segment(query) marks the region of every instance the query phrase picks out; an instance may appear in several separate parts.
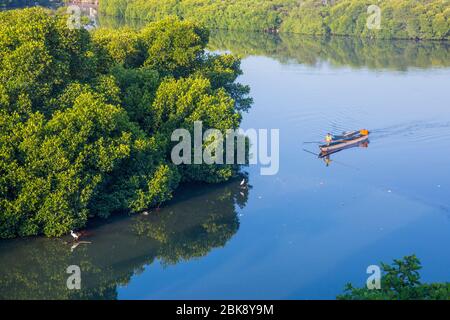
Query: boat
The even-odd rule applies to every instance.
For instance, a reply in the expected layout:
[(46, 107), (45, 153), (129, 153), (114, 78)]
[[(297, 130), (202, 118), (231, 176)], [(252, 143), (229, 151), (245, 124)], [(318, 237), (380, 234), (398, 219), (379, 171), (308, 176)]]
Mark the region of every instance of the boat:
[(325, 156), (347, 148), (353, 147), (365, 142), (369, 140), (369, 132), (366, 130), (357, 130), (359, 131), (346, 132), (341, 135), (337, 136), (333, 136), (333, 140), (328, 144), (324, 144), (319, 146), (322, 153), (321, 156)]

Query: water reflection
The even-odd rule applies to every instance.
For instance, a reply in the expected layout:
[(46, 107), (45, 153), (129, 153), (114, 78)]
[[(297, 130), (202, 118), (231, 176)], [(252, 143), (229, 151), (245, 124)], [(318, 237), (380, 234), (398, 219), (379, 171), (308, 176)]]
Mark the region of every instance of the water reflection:
[[(117, 286), (127, 284), (132, 276), (143, 271), (145, 266), (157, 262), (167, 266), (207, 255), (212, 249), (222, 247), (239, 230), (239, 219), (236, 212), (237, 207), (243, 208), (247, 203), (249, 188), (242, 188), (237, 180), (224, 185), (191, 187), (187, 190), (181, 190), (174, 201), (160, 211), (151, 213), (147, 216), (121, 217), (94, 227), (90, 230), (91, 235), (84, 239), (87, 243), (74, 247), (70, 239), (54, 239), (38, 238), (20, 239), (0, 242), (0, 299), (117, 299)], [(69, 275), (65, 271), (69, 265), (78, 265), (81, 269), (81, 290), (68, 290), (65, 284)]]
[(267, 56), (284, 63), (304, 64), (314, 66), (325, 62), (336, 67), (345, 67), (403, 71), (412, 68), (450, 67), (450, 43), (427, 41), (420, 42), (408, 41), (392, 41), (339, 37), (312, 37), (293, 34), (284, 34), (276, 35), (263, 33), (216, 31), (211, 32), (209, 47), (213, 50), (229, 50), (234, 53), (244, 56), (253, 55)]
[(79, 9), (79, 13), (83, 16), (85, 20), (84, 19), (85, 28), (89, 30), (92, 29), (98, 28), (100, 23), (99, 21), (98, 14), (98, 4), (78, 1), (73, 1), (68, 4), (69, 6), (68, 10), (67, 11), (72, 14), (76, 14), (77, 13), (75, 9), (73, 8), (78, 8)]
[(326, 167), (329, 167), (333, 162), (349, 167), (346, 164), (339, 161), (334, 160), (331, 156), (335, 154), (349, 149), (358, 148), (368, 149), (370, 142), (370, 140), (360, 142), (343, 147), (335, 150), (329, 151), (321, 151), (317, 153), (308, 149), (303, 149), (304, 152), (314, 155), (325, 163)]
[[(330, 157), (335, 154), (343, 151), (349, 149), (358, 148), (362, 148), (367, 149), (369, 146), (370, 141), (368, 140), (366, 141), (360, 142), (352, 145), (346, 146), (336, 150), (325, 152), (326, 151), (321, 151), (319, 155), (318, 154), (319, 159), (322, 159), (327, 167), (331, 165), (331, 163), (335, 161)], [(340, 163), (342, 162), (338, 162), (336, 163)]]
[[(219, 30), (211, 30), (209, 45), (209, 50), (230, 51), (243, 57), (254, 55), (270, 57), (286, 64), (303, 64), (313, 66), (323, 63), (328, 63), (333, 66), (338, 67), (366, 68), (376, 70), (388, 70), (405, 71), (411, 68), (425, 68), (450, 67), (450, 42), (427, 41), (387, 40), (346, 37), (316, 37), (294, 34), (274, 34), (268, 33)], [(128, 27), (136, 29), (142, 28), (147, 22), (142, 20), (125, 19), (98, 14), (94, 5), (82, 5), (82, 12), (90, 18), (96, 26), (111, 28), (115, 29), (123, 27)]]

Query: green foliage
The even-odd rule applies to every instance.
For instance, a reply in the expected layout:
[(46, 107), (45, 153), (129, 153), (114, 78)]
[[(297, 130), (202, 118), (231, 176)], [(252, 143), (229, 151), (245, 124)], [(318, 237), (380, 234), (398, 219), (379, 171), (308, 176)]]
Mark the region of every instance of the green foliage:
[(402, 259), (395, 259), (392, 265), (381, 263), (381, 267), (383, 271), (380, 290), (370, 290), (366, 288), (356, 288), (351, 284), (347, 284), (344, 294), (337, 297), (337, 299), (348, 300), (450, 300), (450, 283), (442, 283), (424, 284), (420, 282), (420, 276), (419, 271), (421, 268), (420, 260), (414, 255), (411, 256), (407, 256)]
[(298, 2), (295, 0), (245, 0), (223, 1), (201, 0), (108, 0), (100, 2), (100, 12), (110, 15), (125, 17), (132, 19), (144, 19), (150, 21), (156, 21), (164, 18), (170, 15), (195, 20), (211, 28), (221, 28), (239, 30), (251, 30), (255, 31), (268, 30), (276, 30), (280, 25), (283, 17), (287, 15), (291, 7)]
[[(382, 0), (375, 2), (368, 0), (337, 0), (331, 5), (322, 5), (320, 0), (308, 0), (302, 5), (295, 8), (289, 16), (282, 22), (281, 31), (321, 35), (326, 34), (388, 39), (427, 39), (450, 40), (450, 22), (449, 18), (450, 2), (443, 0), (420, 1), (416, 0), (402, 0), (398, 1)], [(367, 12), (370, 5), (376, 4), (380, 9), (381, 15), (380, 28), (369, 29), (366, 25), (369, 17), (372, 13)]]
[[(193, 127), (195, 121), (202, 121), (204, 128), (214, 128), (220, 130), (224, 137), (227, 129), (236, 129), (240, 123), (241, 117), (239, 113), (235, 112), (235, 102), (223, 88), (213, 89), (209, 79), (202, 77), (192, 77), (177, 80), (175, 79), (167, 79), (159, 87), (153, 106), (153, 112), (152, 116), (153, 122), (152, 127), (161, 132), (170, 133), (175, 129), (180, 128), (184, 128), (190, 131), (193, 137)], [(202, 181), (214, 183), (219, 182), (226, 181), (234, 175), (235, 169), (234, 165), (222, 165), (190, 164), (192, 165), (179, 166), (185, 181)]]
[[(49, 236), (61, 235), (71, 228), (82, 227), (86, 222), (88, 214), (87, 206), (97, 185), (104, 175), (108, 174), (119, 161), (129, 156), (131, 137), (127, 131), (128, 121), (126, 113), (120, 108), (106, 104), (92, 94), (82, 94), (74, 102), (72, 107), (62, 111), (56, 111), (48, 122), (41, 113), (33, 113), (26, 122), (16, 123), (12, 127), (2, 128), (2, 148), (6, 149), (14, 162), (2, 169), (2, 178), (7, 180), (2, 184), (1, 205), (2, 210), (0, 234), (4, 236), (37, 234), (40, 230)], [(8, 136), (16, 138), (7, 142)]]
[(146, 58), (147, 54), (143, 49), (143, 43), (138, 33), (128, 28), (115, 29), (117, 30), (109, 29), (97, 29), (93, 34), (92, 38), (97, 50), (97, 57), (101, 59), (103, 69), (114, 65), (119, 64), (129, 68), (140, 66)]
[(164, 75), (185, 76), (189, 75), (195, 69), (199, 67), (209, 35), (207, 31), (196, 24), (188, 21), (179, 21), (175, 18), (168, 18), (149, 25), (141, 30), (141, 34), (147, 50), (148, 57), (143, 65), (155, 69)]
[[(450, 2), (446, 0), (431, 0), (427, 1), (413, 0), (380, 0), (375, 3), (369, 0), (305, 0), (301, 1), (291, 0), (245, 0), (223, 1), (199, 0), (102, 0), (100, 4), (100, 11), (106, 14), (133, 19), (142, 19), (150, 21), (157, 21), (169, 15), (192, 19), (214, 29), (227, 29), (253, 31), (278, 31), (314, 35), (324, 35), (328, 34), (357, 36), (373, 38), (424, 39), (450, 40)], [(375, 4), (381, 8), (381, 29), (369, 29), (366, 25), (369, 16), (368, 7)]]
[(174, 190), (178, 184), (180, 179), (179, 175), (176, 169), (171, 168), (167, 165), (160, 165), (156, 170), (152, 176), (148, 181), (146, 188), (143, 190), (141, 189), (137, 191), (137, 199), (132, 202), (131, 206), (133, 210), (138, 211), (142, 210), (150, 206), (159, 205), (164, 202), (171, 199), (172, 195), (172, 190)]
[(328, 7), (323, 5), (322, 1), (306, 1), (297, 6), (292, 8), (289, 15), (283, 20), (281, 27), (281, 31), (304, 34), (315, 35), (321, 35), (329, 33), (329, 28), (325, 22), (325, 18), (328, 13)]
[(43, 233), (48, 236), (58, 236), (84, 226), (92, 216), (108, 217), (114, 211), (139, 211), (148, 207), (159, 205), (171, 198), (180, 181), (224, 181), (236, 174), (237, 167), (214, 168), (205, 164), (194, 171), (172, 165), (170, 154), (172, 144), (170, 140), (171, 130), (189, 126), (196, 120), (204, 121), (204, 130), (213, 127), (223, 130), (238, 127), (241, 118), (239, 110), (249, 106), (248, 88), (233, 82), (240, 73), (239, 61), (227, 56), (223, 58), (206, 54), (204, 50), (208, 40), (208, 32), (196, 24), (171, 18), (150, 24), (140, 31), (100, 29), (90, 33), (84, 29), (70, 30), (66, 24), (67, 16), (40, 8), (0, 12), (0, 238), (33, 235)]
[(18, 110), (19, 96), (30, 100), (34, 111), (39, 111), (49, 115), (48, 104), (49, 99), (56, 96), (71, 82), (76, 81), (86, 81), (94, 75), (96, 66), (92, 54), (88, 32), (83, 29), (75, 30), (69, 30), (66, 25), (66, 18), (58, 16), (54, 17), (50, 16), (48, 11), (43, 9), (23, 9), (1, 13), (0, 60), (0, 80), (10, 103), (9, 110)]

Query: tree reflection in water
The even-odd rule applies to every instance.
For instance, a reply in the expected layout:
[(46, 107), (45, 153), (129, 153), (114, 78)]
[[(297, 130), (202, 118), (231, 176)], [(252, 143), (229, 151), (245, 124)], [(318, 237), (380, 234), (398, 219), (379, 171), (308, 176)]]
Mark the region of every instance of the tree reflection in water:
[[(0, 299), (117, 299), (117, 286), (127, 284), (132, 276), (141, 273), (145, 266), (157, 261), (166, 266), (205, 256), (214, 248), (223, 247), (239, 229), (239, 220), (237, 214), (238, 207), (243, 208), (247, 203), (249, 188), (242, 188), (239, 184), (240, 180), (235, 180), (226, 184), (190, 187), (180, 190), (173, 201), (159, 211), (152, 212), (147, 216), (117, 217), (91, 228), (92, 235), (84, 239), (92, 243), (80, 245), (71, 252), (71, 238), (61, 239), (34, 238), (0, 241)], [(81, 268), (82, 278), (81, 290), (68, 290), (66, 284), (67, 279), (70, 275), (65, 272), (69, 265), (77, 265)]]
[(443, 41), (423, 41), (419, 42), (407, 40), (379, 40), (350, 37), (314, 37), (295, 34), (282, 34), (278, 35), (265, 33), (235, 32), (220, 30), (211, 31), (209, 50), (229, 50), (244, 57), (250, 55), (268, 56), (283, 63), (295, 63), (314, 66), (324, 62), (336, 67), (366, 68), (376, 70), (388, 70), (403, 71), (414, 68), (450, 67), (450, 43)]

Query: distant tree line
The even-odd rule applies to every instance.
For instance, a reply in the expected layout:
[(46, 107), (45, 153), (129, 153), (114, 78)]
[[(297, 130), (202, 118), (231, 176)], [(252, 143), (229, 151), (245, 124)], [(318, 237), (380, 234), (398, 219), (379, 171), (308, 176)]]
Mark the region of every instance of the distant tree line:
[(139, 31), (128, 29), (98, 29), (90, 33), (83, 28), (68, 28), (68, 15), (40, 8), (31, 8), (0, 12), (0, 238), (41, 234), (59, 236), (86, 225), (88, 219), (95, 217), (107, 217), (114, 212), (138, 212), (149, 207), (158, 206), (171, 198), (173, 192), (181, 182), (198, 181), (212, 183), (226, 181), (237, 174), (239, 167), (232, 165), (173, 165), (170, 156), (173, 145), (171, 134), (175, 128), (184, 128), (192, 132), (194, 121), (202, 121), (204, 130), (214, 128), (223, 131), (239, 127), (242, 111), (250, 107), (249, 88), (234, 82), (241, 73), (239, 59), (229, 55), (212, 55), (204, 51), (209, 35), (207, 30), (192, 22), (170, 18), (149, 24)]
[[(381, 0), (375, 2), (371, 0), (337, 0), (333, 1), (321, 0), (244, 0), (224, 1), (202, 0), (100, 0), (100, 11), (105, 14), (133, 19), (142, 19), (152, 21), (158, 20), (169, 15), (192, 19), (205, 25), (210, 28), (255, 31), (287, 32), (314, 35), (341, 35), (379, 38), (418, 39), (431, 39), (448, 40), (450, 36), (450, 2), (445, 0), (430, 0), (426, 1), (418, 0)], [(368, 12), (368, 7), (375, 4), (380, 8), (380, 28), (367, 28), (367, 21), (374, 13)]]

